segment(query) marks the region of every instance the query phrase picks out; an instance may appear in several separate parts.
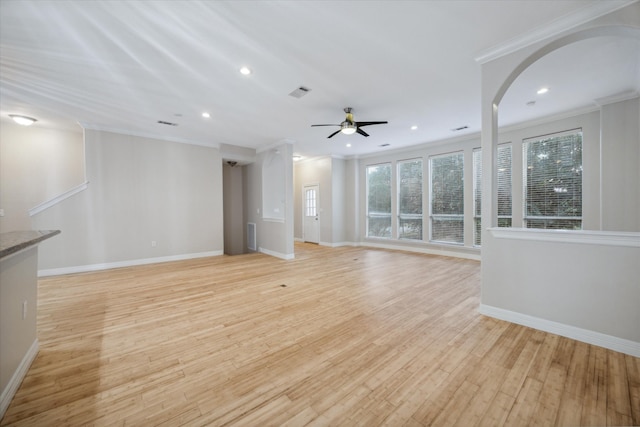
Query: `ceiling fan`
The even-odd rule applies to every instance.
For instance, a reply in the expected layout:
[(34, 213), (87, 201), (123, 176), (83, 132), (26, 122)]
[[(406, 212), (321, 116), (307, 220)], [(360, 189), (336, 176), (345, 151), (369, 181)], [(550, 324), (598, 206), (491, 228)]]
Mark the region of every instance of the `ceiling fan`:
[(346, 114), (346, 120), (339, 124), (321, 124), (311, 125), (312, 127), (321, 126), (338, 126), (341, 128), (339, 130), (329, 135), (327, 138), (331, 138), (337, 134), (341, 132), (347, 135), (355, 133), (368, 137), (369, 135), (361, 129), (361, 127), (371, 125), (383, 124), (387, 124), (387, 121), (366, 121), (358, 122), (354, 121), (353, 116), (352, 107), (347, 107), (343, 109)]

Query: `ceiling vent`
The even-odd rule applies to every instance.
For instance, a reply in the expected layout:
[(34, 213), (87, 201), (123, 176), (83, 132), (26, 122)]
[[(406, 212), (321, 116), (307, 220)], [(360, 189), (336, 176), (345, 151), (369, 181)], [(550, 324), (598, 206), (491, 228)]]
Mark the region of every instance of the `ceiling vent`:
[(386, 147), (391, 145), (388, 143), (383, 144), (379, 145), (379, 147)]
[(298, 99), (302, 97), (312, 90), (303, 86), (300, 86), (288, 95)]
[(462, 126), (457, 128), (451, 129), (451, 131), (456, 132), (461, 131), (469, 128), (468, 127), (467, 125), (464, 126)]
[(159, 120), (158, 119), (157, 123), (160, 124), (171, 126), (176, 126), (179, 124), (170, 122)]

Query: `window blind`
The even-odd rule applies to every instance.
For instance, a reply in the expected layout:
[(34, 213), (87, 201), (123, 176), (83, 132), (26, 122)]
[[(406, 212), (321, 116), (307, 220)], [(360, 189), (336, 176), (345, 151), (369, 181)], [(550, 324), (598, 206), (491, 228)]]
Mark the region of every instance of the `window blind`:
[(423, 172), (423, 164), (422, 159), (412, 159), (398, 162), (398, 237), (404, 239), (409, 239), (422, 240), (423, 226), (422, 192)]
[(582, 229), (582, 133), (580, 129), (525, 140), (523, 146), (523, 155), (525, 166), (523, 170), (524, 196), (524, 219), (527, 228), (562, 229)]

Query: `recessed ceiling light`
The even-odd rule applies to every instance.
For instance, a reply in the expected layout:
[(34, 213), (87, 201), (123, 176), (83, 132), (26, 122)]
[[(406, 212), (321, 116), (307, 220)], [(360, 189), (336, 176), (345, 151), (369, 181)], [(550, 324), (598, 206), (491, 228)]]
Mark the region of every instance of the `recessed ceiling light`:
[(209, 115), (211, 114), (207, 112), (203, 112), (202, 115), (203, 118), (208, 118), (212, 117)]
[(35, 118), (33, 118), (26, 116), (11, 114), (8, 116), (10, 117), (17, 123), (24, 126), (27, 126), (31, 125), (37, 121)]
[(346, 147), (351, 147), (351, 146), (350, 142), (349, 144), (346, 144)]
[(244, 75), (249, 75), (253, 72), (246, 66), (239, 69), (240, 73)]
[(546, 87), (542, 87), (544, 88), (540, 88), (537, 92), (537, 94), (544, 94), (548, 92), (550, 90)]
[(412, 127), (411, 125), (411, 130), (415, 130), (419, 127), (415, 125), (414, 125)]

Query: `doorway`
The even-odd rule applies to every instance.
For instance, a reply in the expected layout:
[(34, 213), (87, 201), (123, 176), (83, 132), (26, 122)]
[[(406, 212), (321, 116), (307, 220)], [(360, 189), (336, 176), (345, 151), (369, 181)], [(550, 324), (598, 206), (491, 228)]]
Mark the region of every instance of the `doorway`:
[(303, 241), (313, 243), (319, 244), (319, 217), (318, 213), (319, 187), (318, 185), (306, 185), (303, 189)]

